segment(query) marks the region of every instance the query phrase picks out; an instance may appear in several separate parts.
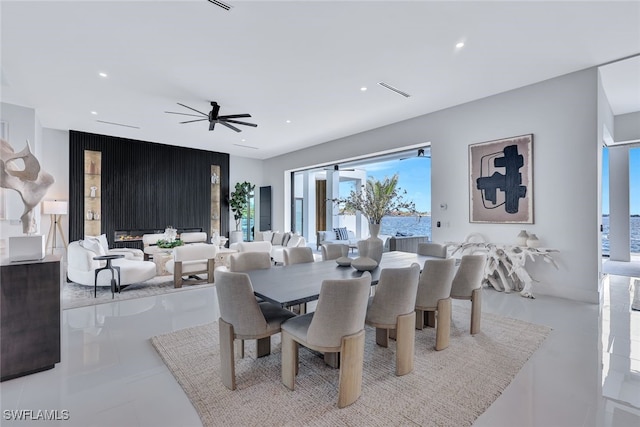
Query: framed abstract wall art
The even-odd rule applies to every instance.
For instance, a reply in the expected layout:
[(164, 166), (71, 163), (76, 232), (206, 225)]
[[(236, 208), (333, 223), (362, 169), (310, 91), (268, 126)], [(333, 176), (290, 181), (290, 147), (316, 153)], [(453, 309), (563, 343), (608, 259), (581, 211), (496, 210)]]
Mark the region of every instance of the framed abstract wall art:
[(469, 145), (470, 211), (470, 222), (485, 223), (533, 223), (533, 134), (514, 137)]

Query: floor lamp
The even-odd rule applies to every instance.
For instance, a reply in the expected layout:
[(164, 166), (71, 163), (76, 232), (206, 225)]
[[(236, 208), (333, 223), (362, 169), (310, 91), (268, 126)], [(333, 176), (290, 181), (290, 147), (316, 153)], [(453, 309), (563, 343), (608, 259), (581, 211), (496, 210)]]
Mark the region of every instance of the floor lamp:
[(51, 219), (50, 229), (47, 238), (46, 245), (47, 249), (52, 238), (52, 245), (51, 250), (53, 255), (56, 245), (56, 227), (61, 236), (65, 249), (67, 248), (67, 244), (61, 224), (59, 216), (68, 214), (68, 203), (65, 201), (55, 201), (42, 201), (42, 213), (50, 215)]

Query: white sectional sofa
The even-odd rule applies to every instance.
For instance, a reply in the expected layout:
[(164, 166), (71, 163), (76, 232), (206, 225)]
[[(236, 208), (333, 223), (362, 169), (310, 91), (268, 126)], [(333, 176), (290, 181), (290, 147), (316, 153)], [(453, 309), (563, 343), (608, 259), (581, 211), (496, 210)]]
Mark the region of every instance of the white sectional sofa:
[(254, 235), (254, 241), (267, 241), (271, 243), (271, 257), (274, 263), (284, 263), (284, 248), (289, 247), (302, 247), (306, 246), (306, 239), (302, 236), (290, 232), (282, 233), (275, 231), (264, 231), (260, 232), (256, 231)]
[(355, 233), (351, 230), (347, 230), (348, 239), (339, 239), (336, 230), (322, 230), (317, 232), (316, 239), (317, 250), (319, 250), (321, 245), (326, 243), (341, 244), (347, 245), (351, 248), (356, 248), (358, 241), (363, 240), (356, 237)]

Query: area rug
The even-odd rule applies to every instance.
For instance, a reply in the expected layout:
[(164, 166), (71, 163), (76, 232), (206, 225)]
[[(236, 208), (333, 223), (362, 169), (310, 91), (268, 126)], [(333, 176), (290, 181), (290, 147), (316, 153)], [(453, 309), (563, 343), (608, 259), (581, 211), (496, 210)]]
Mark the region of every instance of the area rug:
[(499, 316), (483, 313), (481, 334), (469, 336), (470, 309), (456, 301), (453, 308), (454, 315), (450, 348), (438, 352), (434, 351), (435, 331), (431, 328), (416, 332), (414, 372), (401, 377), (395, 377), (395, 343), (385, 349), (375, 345), (375, 329), (367, 327), (362, 393), (358, 401), (346, 408), (337, 409), (338, 370), (328, 367), (320, 357), (300, 346), (300, 366), (295, 391), (290, 391), (281, 383), (280, 354), (280, 335), (272, 336), (272, 355), (255, 359), (255, 345), (248, 341), (245, 359), (236, 360), (237, 389), (231, 392), (221, 384), (217, 322), (150, 338), (152, 343), (189, 398), (205, 426), (255, 426), (278, 425), (305, 426), (392, 426), (407, 425), (430, 426), (468, 426), (494, 402), (550, 332), (549, 328)]
[(67, 309), (107, 303), (124, 300), (159, 295), (169, 293), (185, 291), (213, 286), (213, 284), (193, 284), (195, 285), (184, 284), (182, 288), (175, 289), (172, 276), (157, 276), (149, 280), (141, 283), (131, 284), (120, 292), (115, 294), (113, 300), (110, 287), (101, 286), (97, 288), (97, 297), (94, 299), (94, 287), (81, 285), (73, 282), (68, 283), (64, 283), (62, 295), (62, 303), (63, 309)]

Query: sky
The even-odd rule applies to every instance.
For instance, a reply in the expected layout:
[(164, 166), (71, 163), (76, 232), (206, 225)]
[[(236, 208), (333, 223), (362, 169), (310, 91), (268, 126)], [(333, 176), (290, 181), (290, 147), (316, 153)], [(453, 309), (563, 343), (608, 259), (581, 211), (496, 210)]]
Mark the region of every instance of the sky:
[(398, 187), (402, 190), (408, 191), (404, 198), (415, 203), (416, 209), (420, 212), (431, 212), (431, 158), (427, 157), (419, 158), (416, 157), (403, 160), (395, 160), (371, 164), (366, 167), (368, 176), (381, 180), (386, 177), (390, 177), (397, 173), (399, 177)]
[[(629, 167), (630, 183), (630, 214), (640, 215), (640, 148), (630, 148), (629, 153), (630, 163)], [(609, 169), (608, 148), (603, 151), (603, 167), (602, 190), (602, 208), (604, 214), (609, 214), (609, 181), (608, 177), (609, 173)]]

